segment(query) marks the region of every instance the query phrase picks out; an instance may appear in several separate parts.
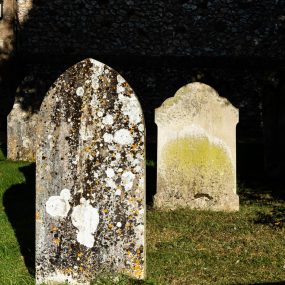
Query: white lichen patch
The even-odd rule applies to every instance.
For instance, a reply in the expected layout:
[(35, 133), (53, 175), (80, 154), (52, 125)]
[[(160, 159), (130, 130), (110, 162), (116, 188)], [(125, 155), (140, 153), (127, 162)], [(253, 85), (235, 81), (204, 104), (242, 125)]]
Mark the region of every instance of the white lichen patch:
[(113, 116), (109, 114), (107, 114), (103, 119), (103, 121), (102, 119), (103, 124), (108, 125), (112, 125), (114, 123)]
[(126, 82), (122, 76), (121, 75), (117, 75), (117, 82), (118, 82), (116, 90), (117, 92), (117, 94), (121, 94), (125, 92), (125, 87), (123, 86), (124, 82), (125, 84)]
[(62, 218), (66, 217), (70, 209), (70, 206), (69, 201), (71, 196), (70, 191), (69, 189), (63, 189), (60, 194), (60, 196), (51, 196), (46, 203), (46, 212), (51, 216), (54, 218)]
[(107, 168), (107, 170), (105, 171), (108, 178), (111, 178), (115, 176), (115, 173), (113, 169), (111, 168)]
[(142, 225), (138, 225), (135, 230), (136, 240), (136, 244), (138, 247), (143, 246), (144, 246), (144, 225), (140, 224)]
[(90, 205), (90, 201), (85, 199), (86, 198), (81, 198), (80, 202), (81, 204), (73, 208), (72, 214), (71, 215), (71, 219), (72, 223), (78, 230), (77, 237), (77, 241), (81, 244), (89, 248), (93, 247), (94, 243), (94, 237), (93, 235), (97, 228), (99, 223), (99, 216), (98, 209), (93, 207)]
[(122, 103), (122, 113), (128, 117), (131, 124), (138, 124), (141, 120), (141, 113), (140, 106), (136, 97), (129, 97), (121, 95), (118, 96), (119, 99)]
[(102, 117), (103, 116), (103, 112), (102, 111), (98, 111), (97, 114), (98, 117)]
[(122, 185), (124, 186), (125, 190), (130, 190), (133, 186), (133, 182), (135, 178), (135, 175), (130, 171), (125, 171), (124, 173), (123, 171), (122, 178)]
[(119, 144), (124, 145), (129, 145), (133, 143), (133, 138), (129, 130), (125, 129), (119, 129), (121, 130), (117, 130), (114, 135), (114, 141)]
[(144, 125), (143, 124), (139, 124), (138, 129), (141, 133), (142, 132), (144, 131)]
[(107, 178), (106, 180), (105, 178), (106, 186), (111, 188), (114, 189), (118, 186), (116, 184), (111, 178)]
[(82, 87), (78, 87), (76, 90), (76, 95), (79, 96), (83, 96), (84, 94), (84, 88)]
[(99, 101), (97, 97), (96, 93), (93, 93), (92, 95), (92, 99), (90, 103), (93, 108), (96, 107), (100, 106), (99, 105)]
[(113, 140), (113, 135), (108, 133), (106, 133), (103, 135), (103, 139), (105, 143), (111, 143)]
[(92, 72), (93, 70), (91, 77), (91, 81), (92, 89), (93, 87), (96, 91), (99, 87), (99, 76), (101, 76), (102, 75), (104, 71), (104, 66), (106, 66), (102, 63), (93, 59), (89, 60), (91, 61), (93, 65)]

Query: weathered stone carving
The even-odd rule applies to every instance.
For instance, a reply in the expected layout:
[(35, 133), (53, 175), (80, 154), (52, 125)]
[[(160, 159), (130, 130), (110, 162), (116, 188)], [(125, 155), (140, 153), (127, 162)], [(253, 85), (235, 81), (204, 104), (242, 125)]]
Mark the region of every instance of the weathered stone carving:
[(38, 132), (39, 146), (37, 151), (36, 204), (36, 274), (37, 284), (44, 282), (67, 282), (78, 284), (88, 284), (91, 279), (102, 273), (123, 273), (139, 278), (144, 278), (145, 251), (144, 246), (145, 206), (145, 178), (144, 123), (142, 111), (139, 102), (129, 84), (113, 69), (93, 59), (87, 59), (70, 68), (60, 76), (50, 89), (42, 104), (39, 116)]
[(191, 83), (178, 90), (174, 97), (167, 99), (160, 107), (155, 110), (155, 121), (158, 127), (157, 187), (157, 193), (155, 197), (155, 206), (159, 208), (170, 209), (185, 207), (203, 209), (232, 211), (239, 209), (239, 201), (236, 191), (236, 125), (238, 121), (238, 110), (234, 107), (224, 98), (219, 97), (215, 90), (203, 83)]

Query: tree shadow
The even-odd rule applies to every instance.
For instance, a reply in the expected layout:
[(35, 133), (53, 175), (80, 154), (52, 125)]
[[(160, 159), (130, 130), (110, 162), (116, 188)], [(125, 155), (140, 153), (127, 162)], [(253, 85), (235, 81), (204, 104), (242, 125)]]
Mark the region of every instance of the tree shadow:
[(3, 204), (8, 218), (15, 232), (25, 264), (28, 269), (29, 273), (34, 276), (35, 272), (35, 164), (31, 164), (18, 169), (24, 174), (26, 182), (21, 184), (16, 184), (9, 188), (5, 193), (3, 199)]

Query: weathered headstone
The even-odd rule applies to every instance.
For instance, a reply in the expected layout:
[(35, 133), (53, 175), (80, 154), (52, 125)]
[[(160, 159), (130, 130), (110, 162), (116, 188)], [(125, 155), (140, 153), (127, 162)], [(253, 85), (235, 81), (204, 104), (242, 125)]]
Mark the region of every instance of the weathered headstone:
[(92, 59), (87, 59), (70, 68), (58, 78), (49, 91), (42, 104), (39, 115), (41, 120), (38, 127), (39, 137), (39, 146), (37, 152), (36, 203), (36, 274), (37, 284), (44, 282), (68, 282), (78, 284), (88, 284), (91, 279), (102, 273), (122, 273), (138, 278), (144, 278), (145, 251), (144, 246), (145, 208), (145, 172), (144, 125), (143, 116), (139, 102), (130, 86), (117, 72), (105, 65)]
[(49, 87), (56, 77), (54, 73), (62, 74), (60, 73), (57, 67), (52, 70), (45, 65), (35, 65), (26, 67), (25, 72), (27, 75), (20, 83), (16, 91), (14, 105), (7, 118), (7, 158), (11, 160), (18, 160), (35, 161), (36, 157), (38, 114), (42, 101)]
[(10, 113), (7, 118), (7, 158), (11, 160), (18, 160), (35, 161), (36, 145), (36, 141), (38, 114), (39, 107), (42, 100), (42, 96), (38, 96), (37, 88), (38, 82), (35, 82), (35, 78), (31, 75), (26, 77), (21, 83), (17, 90), (14, 104), (12, 109)]
[(239, 200), (236, 191), (236, 125), (238, 121), (238, 110), (234, 107), (224, 98), (219, 97), (215, 90), (203, 83), (191, 83), (178, 90), (174, 97), (167, 99), (160, 107), (155, 110), (155, 121), (158, 127), (157, 182), (157, 193), (155, 197), (155, 206), (159, 208), (170, 209), (185, 207), (201, 209), (220, 210), (230, 211), (239, 209)]

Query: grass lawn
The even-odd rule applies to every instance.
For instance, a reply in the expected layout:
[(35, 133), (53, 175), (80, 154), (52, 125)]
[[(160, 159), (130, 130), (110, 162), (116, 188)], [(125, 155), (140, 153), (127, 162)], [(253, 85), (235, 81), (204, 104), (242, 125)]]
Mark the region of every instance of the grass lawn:
[[(251, 189), (240, 187), (241, 209), (236, 213), (230, 213), (184, 210), (168, 212), (155, 211), (150, 207), (147, 212), (147, 281), (136, 281), (122, 277), (117, 284), (125, 285), (130, 284), (187, 285), (194, 284), (267, 284), (271, 282), (278, 284), (285, 284), (285, 204), (283, 200), (273, 199), (270, 192), (260, 188), (258, 193)], [(23, 162), (13, 162), (5, 160), (4, 154), (0, 152), (0, 193), (1, 197), (0, 210), (0, 285), (25, 284), (34, 284), (34, 230), (34, 165)], [(95, 284), (113, 284), (113, 282), (104, 279), (93, 283)]]

